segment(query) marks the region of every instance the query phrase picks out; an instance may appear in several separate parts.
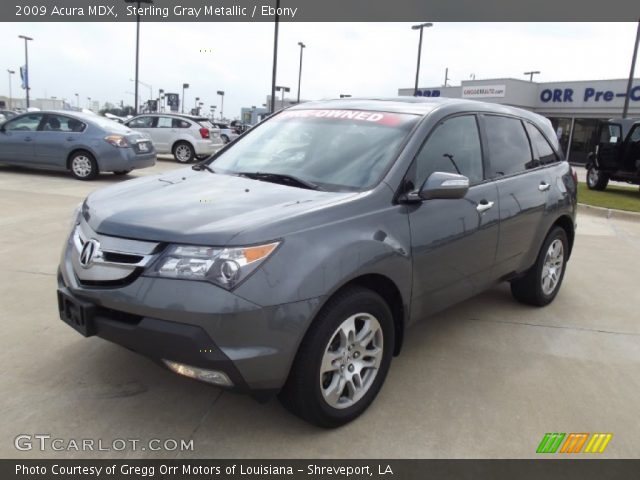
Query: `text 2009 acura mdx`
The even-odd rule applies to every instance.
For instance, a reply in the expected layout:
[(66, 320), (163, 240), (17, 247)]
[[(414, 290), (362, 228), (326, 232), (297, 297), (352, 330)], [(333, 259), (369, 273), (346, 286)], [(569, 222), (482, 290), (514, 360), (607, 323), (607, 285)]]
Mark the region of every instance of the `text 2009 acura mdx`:
[(96, 335), (158, 360), (176, 373), (266, 399), (277, 392), (290, 411), (319, 426), (338, 426), (355, 418), (370, 405), (383, 384), (393, 355), (400, 352), (406, 328), (417, 320), (474, 295), (499, 281), (510, 281), (514, 298), (531, 305), (547, 305), (558, 293), (573, 243), (576, 207), (576, 178), (564, 159), (549, 121), (535, 114), (514, 108), (463, 100), (403, 98), (388, 100), (342, 100), (302, 104), (273, 116), (206, 161), (187, 169), (129, 181), (92, 193), (78, 210), (60, 265), (58, 298), (61, 318), (86, 336)]

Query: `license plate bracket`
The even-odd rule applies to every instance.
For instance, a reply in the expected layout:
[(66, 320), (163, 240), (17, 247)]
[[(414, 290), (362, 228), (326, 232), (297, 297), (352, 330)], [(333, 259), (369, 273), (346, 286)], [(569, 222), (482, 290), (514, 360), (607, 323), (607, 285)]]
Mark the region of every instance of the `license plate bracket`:
[(95, 313), (95, 305), (75, 298), (62, 288), (57, 291), (59, 314), (62, 320), (84, 336), (89, 337), (95, 335), (95, 326), (93, 320)]

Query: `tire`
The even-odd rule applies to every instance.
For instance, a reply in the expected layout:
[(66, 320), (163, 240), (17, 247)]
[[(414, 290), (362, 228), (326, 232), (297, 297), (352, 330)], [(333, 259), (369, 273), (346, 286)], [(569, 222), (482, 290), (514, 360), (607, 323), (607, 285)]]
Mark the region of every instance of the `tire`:
[(85, 151), (80, 151), (73, 153), (69, 160), (69, 169), (71, 173), (76, 179), (83, 180), (91, 180), (97, 177), (99, 173), (98, 165), (93, 155)]
[[(511, 281), (511, 292), (515, 299), (522, 303), (535, 306), (545, 306), (552, 302), (560, 289), (565, 274), (568, 252), (568, 242), (567, 235), (564, 229), (560, 227), (554, 227), (550, 232), (543, 243), (534, 266), (529, 269), (525, 275)], [(558, 252), (557, 247), (560, 246), (559, 257), (554, 254)]]
[(193, 146), (187, 142), (181, 141), (175, 144), (172, 150), (175, 159), (180, 163), (188, 163), (194, 160), (195, 156), (195, 152)]
[[(284, 406), (294, 414), (315, 425), (326, 428), (334, 428), (352, 421), (365, 411), (377, 396), (389, 369), (394, 348), (394, 329), (392, 313), (386, 303), (376, 292), (360, 287), (350, 287), (332, 297), (317, 315), (301, 343), (288, 379), (278, 397)], [(355, 340), (358, 334), (363, 335), (367, 329), (373, 333), (359, 346)], [(323, 360), (328, 369), (322, 373)], [(343, 332), (352, 332), (346, 337)]]
[(229, 137), (227, 135), (223, 134), (221, 136), (222, 141), (223, 139), (224, 144), (228, 144), (230, 141)]
[(122, 170), (120, 171), (114, 171), (113, 173), (114, 175), (123, 176), (128, 174), (133, 170)]
[(605, 190), (608, 184), (609, 179), (609, 175), (599, 170), (595, 166), (591, 166), (587, 172), (587, 187), (592, 190), (603, 191)]

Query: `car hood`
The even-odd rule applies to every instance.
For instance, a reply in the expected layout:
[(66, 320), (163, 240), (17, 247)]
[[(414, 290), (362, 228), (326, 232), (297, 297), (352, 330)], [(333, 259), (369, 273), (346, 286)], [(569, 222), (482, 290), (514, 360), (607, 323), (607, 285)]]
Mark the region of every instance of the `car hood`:
[(100, 234), (152, 241), (222, 246), (229, 244), (236, 235), (250, 230), (254, 232), (252, 241), (269, 240), (273, 238), (260, 238), (260, 227), (275, 222), (291, 221), (300, 215), (344, 201), (359, 194), (350, 192), (325, 192), (287, 186), (235, 176), (185, 169), (181, 169), (169, 173), (131, 180), (92, 193), (87, 199), (83, 207), (83, 214), (90, 226)]

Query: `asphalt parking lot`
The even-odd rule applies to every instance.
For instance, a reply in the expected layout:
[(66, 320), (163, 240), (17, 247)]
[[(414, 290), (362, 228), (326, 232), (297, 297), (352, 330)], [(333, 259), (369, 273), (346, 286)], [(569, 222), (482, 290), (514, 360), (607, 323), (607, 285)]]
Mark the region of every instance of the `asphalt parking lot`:
[[(79, 182), (66, 175), (0, 166), (0, 288), (2, 333), (0, 337), (0, 458), (117, 458), (122, 457), (221, 458), (532, 458), (545, 432), (608, 432), (614, 435), (604, 455), (609, 458), (640, 458), (640, 337), (638, 275), (640, 252), (640, 220), (608, 219), (594, 214), (580, 214), (576, 244), (561, 291), (553, 304), (540, 310), (514, 303), (505, 284), (420, 323), (410, 331), (401, 356), (394, 359), (386, 384), (375, 403), (359, 420), (334, 431), (319, 430), (288, 414), (276, 401), (264, 404), (174, 375), (142, 357), (97, 338), (85, 339), (58, 319), (55, 293), (57, 261), (76, 205), (91, 191), (122, 180), (107, 174), (92, 182)], [(110, 451), (89, 453), (16, 451), (13, 438), (21, 434), (46, 434), (65, 439), (164, 439), (193, 440), (193, 452)], [(182, 167), (171, 160), (160, 160), (154, 168), (134, 172), (129, 178)]]

